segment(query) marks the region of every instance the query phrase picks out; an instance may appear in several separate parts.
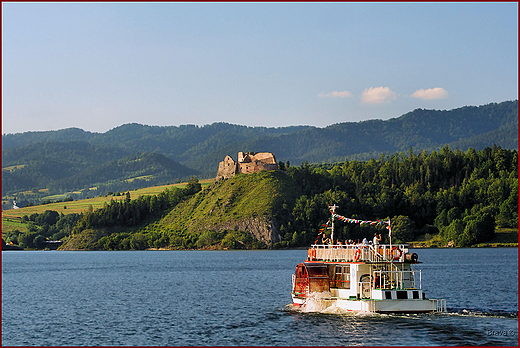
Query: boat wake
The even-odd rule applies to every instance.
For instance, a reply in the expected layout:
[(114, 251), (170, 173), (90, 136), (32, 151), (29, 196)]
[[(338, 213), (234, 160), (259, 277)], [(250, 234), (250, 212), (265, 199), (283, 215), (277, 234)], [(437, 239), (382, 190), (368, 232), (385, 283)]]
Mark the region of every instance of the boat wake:
[(295, 306), (291, 304), (286, 307), (292, 311), (296, 311), (302, 313), (311, 313), (328, 314), (345, 315), (360, 316), (373, 315), (376, 313), (370, 313), (350, 311), (338, 306), (336, 301), (332, 300), (330, 292), (327, 291), (323, 292), (316, 292), (310, 293), (305, 302), (304, 306)]
[(326, 300), (331, 298), (330, 292), (314, 292), (310, 293), (306, 300), (304, 305), (300, 308), (302, 312), (306, 313), (321, 312), (327, 311), (333, 304), (331, 300)]
[(434, 315), (469, 317), (489, 317), (509, 319), (518, 319), (518, 312), (496, 311), (490, 311), (475, 309), (467, 309), (447, 308), (447, 312), (441, 313), (415, 314), (409, 313), (410, 314), (377, 313), (357, 312), (345, 310), (344, 308), (338, 307), (334, 301), (327, 300), (328, 297), (321, 293), (314, 293), (309, 298), (304, 306), (297, 306), (290, 304), (288, 304), (285, 309), (292, 312), (305, 313), (329, 314), (336, 315), (369, 316), (383, 316), (406, 317), (415, 316)]
[(447, 308), (446, 315), (459, 316), (483, 317), (509, 318), (510, 319), (518, 319), (518, 311), (511, 312), (498, 310), (496, 311), (485, 310), (475, 309), (467, 309), (451, 308)]

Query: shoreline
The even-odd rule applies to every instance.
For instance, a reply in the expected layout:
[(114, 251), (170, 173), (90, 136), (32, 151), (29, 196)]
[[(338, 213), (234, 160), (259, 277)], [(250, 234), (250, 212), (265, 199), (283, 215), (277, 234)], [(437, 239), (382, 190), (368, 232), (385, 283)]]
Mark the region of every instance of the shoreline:
[[(87, 252), (92, 251), (254, 251), (263, 250), (267, 251), (286, 250), (307, 250), (309, 247), (299, 247), (297, 248), (271, 249), (217, 249), (219, 248), (211, 249), (179, 249), (157, 248), (150, 248), (142, 250), (70, 250), (66, 250), (34, 249), (27, 250), (18, 248), (2, 248), (2, 251), (83, 251)], [(408, 249), (459, 249), (482, 248), (518, 248), (518, 243), (499, 243), (502, 244), (515, 244), (513, 245), (498, 245), (497, 246), (495, 242), (493, 245), (487, 245), (464, 247), (436, 247), (438, 246), (430, 247), (416, 246), (410, 245)]]
[(483, 243), (486, 245), (477, 245), (466, 247), (461, 247), (439, 246), (423, 246), (411, 244), (410, 243), (409, 248), (414, 249), (453, 249), (474, 248), (518, 248), (518, 243)]

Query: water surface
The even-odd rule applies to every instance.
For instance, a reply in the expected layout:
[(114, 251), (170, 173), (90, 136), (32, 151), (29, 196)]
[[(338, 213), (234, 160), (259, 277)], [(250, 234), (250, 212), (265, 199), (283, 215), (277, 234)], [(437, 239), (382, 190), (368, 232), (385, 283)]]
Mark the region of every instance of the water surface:
[(303, 313), (290, 307), (291, 276), (297, 264), (306, 258), (307, 250), (247, 251), (134, 251), (108, 252), (2, 251), (2, 345), (34, 345), (140, 345), (250, 345), (334, 346), (342, 345), (518, 345), (518, 250), (513, 248), (490, 249), (418, 249), (423, 286), (429, 298), (443, 298), (447, 300), (448, 313), (440, 315), (397, 315), (326, 313)]

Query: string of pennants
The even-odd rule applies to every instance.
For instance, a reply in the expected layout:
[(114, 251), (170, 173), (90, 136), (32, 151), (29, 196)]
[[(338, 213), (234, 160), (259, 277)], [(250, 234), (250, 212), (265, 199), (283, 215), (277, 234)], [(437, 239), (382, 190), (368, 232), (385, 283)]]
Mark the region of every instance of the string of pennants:
[(354, 219), (348, 218), (345, 217), (337, 214), (333, 214), (333, 217), (336, 218), (341, 221), (349, 223), (353, 223), (363, 225), (363, 224), (376, 225), (381, 225), (385, 224), (390, 225), (390, 221), (383, 221), (379, 220), (375, 221), (367, 221)]
[(325, 229), (329, 228), (332, 222), (332, 219), (336, 218), (337, 219), (341, 221), (346, 222), (353, 224), (358, 224), (362, 225), (364, 224), (374, 226), (372, 225), (376, 225), (380, 226), (384, 224), (385, 226), (389, 231), (389, 235), (393, 234), (392, 233), (392, 229), (390, 225), (390, 220), (386, 221), (382, 220), (371, 221), (354, 219), (343, 216), (335, 213), (330, 208), (330, 212), (333, 216), (328, 220), (326, 224), (321, 224), (322, 228), (319, 229), (319, 231), (318, 236), (325, 231)]
[(329, 228), (331, 224), (333, 219), (335, 218), (341, 221), (349, 223), (353, 223), (363, 225), (363, 224), (376, 225), (380, 226), (384, 224), (388, 226), (385, 227), (389, 230), (389, 236), (391, 236), (391, 227), (390, 220), (386, 221), (382, 220), (371, 221), (355, 219), (345, 217), (341, 215), (334, 213), (331, 208), (330, 211), (332, 215), (329, 219), (326, 224), (322, 224), (322, 228), (319, 229), (318, 238), (317, 237), (315, 244), (318, 241), (320, 234), (324, 233), (325, 229)]
[[(331, 208), (330, 211), (332, 215), (332, 217), (344, 222), (351, 223), (359, 224), (361, 225), (365, 224), (372, 225), (380, 225), (387, 224), (386, 228), (390, 230), (391, 230), (390, 221), (390, 220), (386, 221), (382, 220), (370, 221), (354, 219), (345, 217), (341, 215), (334, 213)], [(322, 226), (328, 227), (330, 220), (326, 223), (328, 224)]]

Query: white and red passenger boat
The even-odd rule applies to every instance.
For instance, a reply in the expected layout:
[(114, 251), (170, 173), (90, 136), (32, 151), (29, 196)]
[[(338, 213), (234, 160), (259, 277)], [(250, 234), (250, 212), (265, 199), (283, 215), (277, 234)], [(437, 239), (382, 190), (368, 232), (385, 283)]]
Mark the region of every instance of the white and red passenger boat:
[[(331, 231), (330, 244), (314, 244), (308, 250), (308, 259), (296, 267), (296, 271), (292, 278), (292, 299), (295, 306), (318, 308), (322, 310), (334, 306), (345, 311), (381, 313), (413, 313), (446, 312), (446, 303), (444, 299), (427, 299), (422, 286), (421, 271), (413, 269), (418, 259), (417, 253), (410, 253), (406, 244), (392, 245), (390, 221), (363, 221), (346, 218), (335, 213), (337, 206), (329, 206), (332, 216), (329, 222), (332, 226), (324, 225)], [(384, 225), (390, 232), (390, 244), (370, 244), (344, 245), (334, 244), (334, 219), (351, 223)]]

